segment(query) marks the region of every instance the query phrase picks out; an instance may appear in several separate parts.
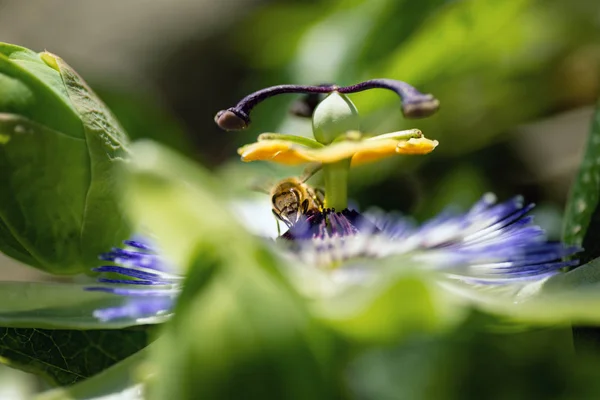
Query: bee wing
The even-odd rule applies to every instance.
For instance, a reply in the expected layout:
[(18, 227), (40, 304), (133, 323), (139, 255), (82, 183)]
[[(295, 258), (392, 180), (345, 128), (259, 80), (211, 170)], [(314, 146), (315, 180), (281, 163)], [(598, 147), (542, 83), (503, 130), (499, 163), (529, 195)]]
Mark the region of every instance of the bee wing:
[(300, 181), (304, 183), (308, 180), (318, 172), (319, 172), (322, 166), (322, 164), (317, 162), (315, 163), (311, 163), (307, 165), (299, 179), (300, 179)]
[(266, 194), (270, 194), (272, 188), (274, 184), (272, 180), (267, 180), (259, 178), (255, 178), (248, 186), (249, 189), (258, 192)]

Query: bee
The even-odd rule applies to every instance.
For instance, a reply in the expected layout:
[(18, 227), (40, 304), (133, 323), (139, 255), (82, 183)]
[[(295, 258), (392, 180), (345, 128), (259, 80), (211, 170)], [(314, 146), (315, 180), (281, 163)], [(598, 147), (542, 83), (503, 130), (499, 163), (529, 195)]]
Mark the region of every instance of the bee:
[(280, 220), (290, 228), (299, 221), (302, 216), (315, 212), (321, 211), (324, 205), (324, 193), (319, 189), (314, 188), (304, 182), (309, 178), (304, 179), (302, 178), (293, 177), (284, 179), (273, 186), (270, 192), (272, 207), (272, 211), (276, 218)]
[(276, 219), (278, 234), (281, 235), (279, 221), (282, 221), (289, 229), (298, 222), (302, 217), (311, 213), (321, 211), (324, 206), (324, 200), (325, 196), (323, 190), (313, 187), (306, 183), (322, 166), (318, 163), (308, 165), (301, 177), (290, 177), (282, 180), (273, 185), (265, 185), (264, 181), (250, 185), (251, 189), (270, 195), (272, 212)]

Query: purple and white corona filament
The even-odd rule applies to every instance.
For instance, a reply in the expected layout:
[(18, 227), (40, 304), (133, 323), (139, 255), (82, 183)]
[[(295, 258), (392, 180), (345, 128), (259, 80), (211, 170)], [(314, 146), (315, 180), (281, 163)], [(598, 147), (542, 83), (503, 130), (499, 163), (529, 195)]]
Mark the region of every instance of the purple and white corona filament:
[[(125, 318), (140, 319), (169, 314), (172, 310), (176, 299), (181, 290), (182, 276), (174, 272), (175, 268), (169, 265), (148, 240), (138, 239), (125, 241), (125, 248), (113, 248), (110, 252), (99, 255), (100, 259), (115, 264), (100, 266), (92, 270), (101, 274), (97, 281), (103, 285), (87, 288), (91, 291), (101, 291), (128, 297), (124, 305), (96, 310), (94, 316), (101, 320), (113, 320)], [(107, 274), (112, 274), (108, 278)]]
[[(565, 260), (581, 250), (577, 247), (548, 241), (543, 230), (533, 223), (533, 218), (527, 214), (534, 208), (532, 204), (525, 205), (521, 196), (498, 204), (494, 195), (486, 193), (468, 212), (460, 214), (443, 213), (419, 226), (404, 217), (378, 212), (360, 213), (348, 210), (337, 212), (330, 210), (316, 212), (301, 220), (280, 238), (275, 244), (283, 248), (285, 253), (307, 268), (316, 268), (336, 274), (335, 279), (355, 281), (377, 274), (377, 264), (368, 261), (405, 254), (407, 261), (420, 267), (439, 272), (441, 276), (474, 284), (498, 285), (521, 284), (539, 281), (557, 273), (563, 268), (577, 265), (577, 260)], [(127, 240), (125, 249), (116, 248), (100, 257), (115, 264), (94, 269), (102, 274), (117, 273), (126, 279), (103, 278), (98, 280), (105, 285), (88, 289), (100, 290), (129, 297), (124, 306), (98, 310), (95, 317), (104, 320), (123, 318), (143, 318), (170, 313), (182, 286), (183, 277), (177, 274), (146, 242)]]
[(562, 268), (576, 266), (579, 261), (566, 259), (582, 249), (575, 246), (566, 246), (559, 242), (549, 242), (542, 228), (533, 223), (533, 217), (528, 215), (534, 204), (525, 205), (519, 196), (498, 205), (494, 194), (486, 194), (465, 214), (445, 212), (417, 227), (407, 218), (376, 212), (359, 213), (347, 210), (338, 213), (328, 210), (311, 216), (284, 234), (284, 238), (292, 241), (290, 248), (305, 264), (322, 266), (331, 265), (343, 265), (346, 260), (380, 258), (397, 255), (405, 255), (422, 267), (439, 271), (448, 277), (479, 284), (504, 284), (534, 281), (559, 273)]

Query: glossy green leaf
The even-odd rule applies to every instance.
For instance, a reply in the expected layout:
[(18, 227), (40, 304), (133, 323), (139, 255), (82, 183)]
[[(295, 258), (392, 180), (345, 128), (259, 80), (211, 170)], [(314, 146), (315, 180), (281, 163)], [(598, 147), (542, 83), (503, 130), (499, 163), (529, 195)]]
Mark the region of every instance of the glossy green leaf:
[(600, 246), (598, 242), (600, 238), (600, 212), (599, 208), (600, 192), (600, 102), (592, 121), (584, 155), (574, 184), (572, 188), (566, 208), (562, 238), (567, 244), (583, 245), (584, 251), (579, 257), (583, 263), (600, 256)]
[(145, 329), (119, 330), (58, 330), (15, 328), (0, 328), (0, 361), (12, 367), (43, 376), (49, 383), (56, 385), (69, 385), (94, 375), (136, 352), (147, 345), (148, 339), (148, 333)]
[[(129, 318), (107, 321), (101, 321), (93, 315), (95, 310), (127, 306), (128, 297), (114, 295), (109, 293), (84, 290), (91, 285), (67, 283), (47, 283), (1, 282), (0, 290), (0, 361), (14, 367), (43, 376), (50, 381), (60, 385), (69, 384), (92, 375), (144, 347), (147, 341), (146, 331), (149, 324), (157, 324), (168, 319), (169, 315), (140, 319)], [(92, 284), (96, 287), (105, 286), (101, 284)], [(122, 328), (133, 327), (128, 330)]]
[(170, 315), (165, 315), (142, 319), (126, 318), (108, 321), (101, 321), (93, 315), (95, 310), (124, 306), (128, 302), (128, 297), (115, 295), (110, 293), (84, 290), (91, 286), (97, 287), (108, 286), (101, 284), (47, 283), (25, 282), (0, 282), (0, 326), (22, 328), (26, 327), (52, 329), (116, 329), (133, 326), (161, 323), (168, 319)]
[(0, 87), (0, 185), (3, 189), (0, 193), (0, 250), (10, 256), (35, 267), (57, 274), (70, 274), (89, 271), (97, 261), (97, 256), (129, 236), (129, 228), (117, 205), (116, 174), (128, 155), (126, 135), (111, 113), (77, 74), (59, 58), (48, 53), (39, 54), (17, 46), (0, 44), (0, 82), (5, 82)]
[(72, 137), (83, 139), (85, 135), (81, 121), (73, 104), (70, 102), (67, 89), (57, 68), (53, 68), (44, 62), (39, 54), (25, 48), (0, 42), (0, 78), (4, 84), (0, 86), (0, 112), (18, 115), (31, 120)]
[[(0, 244), (0, 249), (8, 255), (34, 266), (44, 269), (57, 269), (64, 272), (79, 272), (84, 267), (79, 259), (80, 249), (80, 237), (86, 203), (86, 191), (80, 189), (87, 187), (91, 182), (89, 171), (90, 162), (86, 144), (83, 139), (72, 137), (12, 114), (0, 114), (0, 132), (8, 137), (7, 142), (0, 146), (0, 184), (3, 189), (0, 193), (0, 215), (3, 226), (1, 237), (5, 238)], [(97, 255), (103, 250), (99, 250), (94, 258), (88, 257), (87, 270), (97, 263)]]
[(94, 399), (99, 400), (103, 399), (118, 400), (140, 400), (144, 399), (144, 384), (151, 374), (148, 368), (144, 368), (150, 349), (157, 345), (154, 343), (90, 378), (77, 383), (71, 386), (58, 388), (45, 392), (35, 397), (35, 400), (75, 400)]
[(263, 242), (243, 230), (226, 209), (219, 187), (207, 173), (173, 153), (152, 143), (144, 142), (134, 145), (135, 156), (129, 170), (127, 182), (128, 205), (134, 220), (150, 228), (168, 254), (187, 270), (187, 277), (173, 318), (167, 326), (153, 359), (160, 376), (150, 390), (151, 398), (176, 398), (180, 399), (203, 398), (331, 398), (336, 392), (335, 370), (333, 363), (336, 343), (331, 333), (311, 317), (301, 298), (296, 295), (280, 272), (275, 258)]

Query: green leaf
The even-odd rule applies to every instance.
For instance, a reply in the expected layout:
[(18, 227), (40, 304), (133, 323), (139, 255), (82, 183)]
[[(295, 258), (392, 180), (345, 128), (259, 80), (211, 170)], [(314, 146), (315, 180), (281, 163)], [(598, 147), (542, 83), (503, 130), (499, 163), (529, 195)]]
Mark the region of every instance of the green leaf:
[(81, 121), (74, 107), (69, 100), (67, 90), (57, 69), (46, 64), (39, 54), (25, 48), (0, 42), (0, 78), (3, 85), (0, 85), (0, 112), (16, 114), (75, 138), (84, 138), (84, 133)]
[[(84, 290), (91, 285), (52, 283), (1, 282), (0, 288), (0, 356), (3, 362), (20, 369), (42, 375), (52, 382), (62, 385), (69, 384), (98, 372), (145, 346), (147, 339), (146, 332), (148, 325), (163, 322), (171, 316), (165, 315), (142, 319), (124, 318), (116, 320), (102, 321), (94, 316), (94, 311), (114, 307), (126, 307), (130, 298), (109, 293)], [(137, 329), (126, 330), (121, 328), (137, 326)], [(95, 283), (94, 287), (110, 286)]]
[(68, 330), (23, 329), (15, 328), (0, 328), (0, 361), (12, 367), (40, 375), (53, 385), (69, 385), (94, 375), (136, 352), (146, 346), (148, 341), (148, 333), (145, 329), (127, 330), (92, 330), (86, 331)]
[(117, 172), (128, 155), (126, 134), (110, 112), (78, 75), (58, 57), (45, 53), (39, 54), (17, 46), (0, 44), (0, 81), (7, 84), (0, 86), (0, 185), (3, 189), (0, 195), (0, 251), (32, 266), (57, 274), (71, 274), (88, 271), (96, 264), (98, 255), (126, 238), (131, 231), (117, 204)]
[[(79, 245), (86, 201), (86, 192), (82, 190), (90, 184), (89, 168), (90, 164), (86, 143), (83, 139), (71, 137), (15, 115), (0, 114), (0, 132), (8, 137), (7, 143), (0, 145), (0, 185), (3, 189), (0, 193), (0, 216), (3, 227), (1, 236), (8, 239), (0, 243), (0, 249), (8, 255), (43, 269), (56, 270), (66, 272), (80, 272), (84, 266), (79, 257), (80, 249)], [(100, 248), (95, 257), (87, 257), (87, 270), (96, 264)]]
[(334, 336), (311, 316), (302, 300), (291, 288), (280, 272), (279, 262), (262, 241), (243, 230), (224, 207), (223, 192), (209, 174), (173, 153), (149, 142), (134, 145), (135, 155), (130, 166), (127, 181), (127, 205), (134, 220), (150, 228), (157, 236), (162, 248), (187, 271), (187, 277), (172, 320), (167, 326), (153, 359), (161, 378), (156, 381), (149, 392), (153, 398), (189, 399), (194, 398), (333, 398), (337, 393), (335, 354), (337, 347)]
[(54, 400), (97, 399), (126, 400), (143, 399), (144, 386), (144, 382), (150, 378), (150, 370), (142, 368), (147, 361), (149, 350), (157, 344), (154, 343), (92, 377), (65, 388), (57, 388), (43, 393), (35, 397), (35, 400)]
[[(104, 292), (85, 290), (91, 286), (98, 287), (109, 287), (110, 285), (98, 284), (88, 285), (68, 283), (54, 283), (0, 282), (0, 326), (23, 328), (68, 329), (116, 329), (133, 326), (161, 323), (168, 319), (170, 315), (164, 315), (141, 319), (125, 318), (114, 320), (102, 321), (94, 316), (94, 311), (101, 309), (126, 306), (129, 298)], [(143, 288), (130, 289), (143, 291)]]
[[(59, 57), (53, 56), (56, 61), (70, 100), (77, 111), (82, 121), (90, 159), (90, 167), (91, 179), (87, 192), (83, 222), (81, 229), (81, 252), (85, 255), (96, 256), (129, 235), (129, 229), (123, 222), (123, 217), (116, 199), (116, 190), (119, 171), (129, 152), (126, 146), (128, 141), (127, 135), (116, 119), (104, 104), (94, 93), (78, 74)], [(43, 55), (48, 56), (48, 52)]]
[(583, 263), (600, 256), (600, 246), (597, 242), (600, 238), (600, 210), (598, 206), (600, 197), (600, 103), (599, 103), (592, 121), (584, 155), (574, 184), (570, 194), (566, 209), (562, 237), (565, 243), (584, 246), (584, 252), (578, 256)]

